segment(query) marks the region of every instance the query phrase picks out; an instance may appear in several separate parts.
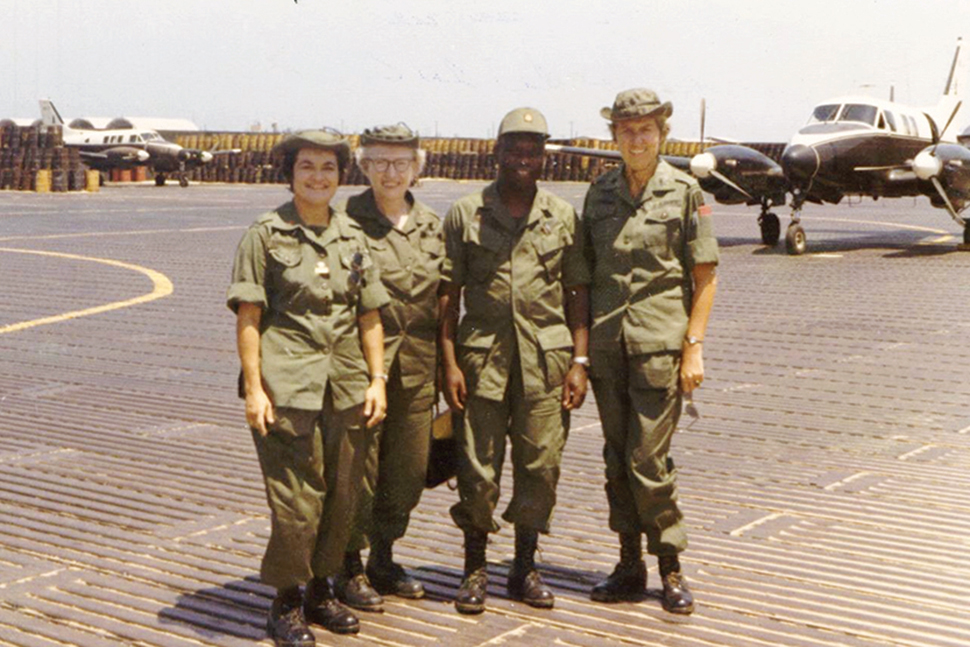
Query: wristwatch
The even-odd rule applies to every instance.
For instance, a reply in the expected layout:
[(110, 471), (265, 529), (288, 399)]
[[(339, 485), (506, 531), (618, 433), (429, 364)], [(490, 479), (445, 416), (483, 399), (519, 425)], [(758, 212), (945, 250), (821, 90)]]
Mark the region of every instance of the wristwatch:
[(385, 373), (377, 373), (372, 376), (372, 380), (380, 379), (384, 381), (386, 384), (389, 380), (389, 375)]
[(572, 358), (572, 364), (578, 364), (588, 369), (591, 363), (589, 356), (577, 356)]
[(690, 346), (699, 345), (703, 343), (703, 339), (697, 337), (691, 336), (686, 336), (684, 340), (686, 344)]

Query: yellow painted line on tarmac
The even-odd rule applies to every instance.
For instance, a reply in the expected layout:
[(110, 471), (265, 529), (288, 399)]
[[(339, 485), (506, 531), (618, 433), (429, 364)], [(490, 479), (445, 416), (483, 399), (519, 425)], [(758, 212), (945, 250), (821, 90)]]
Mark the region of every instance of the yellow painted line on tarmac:
[(174, 287), (170, 279), (163, 274), (154, 270), (136, 265), (110, 259), (55, 252), (12, 248), (0, 248), (0, 252), (29, 254), (98, 263), (142, 273), (152, 281), (153, 287), (151, 292), (131, 299), (127, 299), (89, 308), (22, 322), (0, 327), (0, 334), (16, 332), (38, 326), (56, 323), (128, 307), (148, 302), (168, 296), (174, 292)]
[(233, 225), (231, 226), (187, 228), (181, 229), (158, 229), (125, 231), (91, 232), (67, 234), (31, 235), (0, 237), (0, 242), (6, 242), (26, 240), (51, 240), (75, 238), (90, 238), (118, 236), (145, 235), (181, 233), (201, 233), (244, 229), (249, 225)]

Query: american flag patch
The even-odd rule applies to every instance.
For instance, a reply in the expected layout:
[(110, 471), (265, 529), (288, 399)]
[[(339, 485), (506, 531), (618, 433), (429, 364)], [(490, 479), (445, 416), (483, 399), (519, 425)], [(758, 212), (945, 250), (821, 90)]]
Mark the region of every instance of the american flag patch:
[(702, 205), (698, 207), (697, 212), (698, 216), (712, 216), (712, 210), (709, 205)]

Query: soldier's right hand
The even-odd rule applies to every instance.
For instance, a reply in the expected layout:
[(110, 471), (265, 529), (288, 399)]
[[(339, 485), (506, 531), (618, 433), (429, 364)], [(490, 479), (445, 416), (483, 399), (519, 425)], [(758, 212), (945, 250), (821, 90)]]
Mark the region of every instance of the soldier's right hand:
[(445, 366), (445, 397), (448, 404), (453, 410), (459, 411), (463, 411), (465, 402), (467, 397), (467, 392), (464, 375), (458, 366)]
[(251, 428), (256, 429), (263, 438), (268, 434), (269, 429), (276, 421), (272, 403), (265, 391), (259, 390), (256, 392), (247, 393), (245, 404), (247, 422)]

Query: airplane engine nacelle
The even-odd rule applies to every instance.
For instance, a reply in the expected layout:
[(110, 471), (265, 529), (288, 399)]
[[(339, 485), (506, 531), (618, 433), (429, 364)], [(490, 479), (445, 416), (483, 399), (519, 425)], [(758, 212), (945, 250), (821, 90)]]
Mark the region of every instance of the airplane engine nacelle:
[(133, 147), (119, 146), (102, 151), (109, 161), (118, 165), (131, 164), (139, 164), (147, 162), (150, 156), (148, 152), (143, 149)]
[(970, 149), (958, 144), (937, 144), (923, 149), (912, 161), (913, 171), (921, 182), (921, 189), (930, 199), (932, 206), (946, 209), (956, 221), (966, 225), (966, 220), (959, 216), (959, 212), (963, 211), (970, 200)]
[(717, 202), (725, 204), (737, 204), (741, 203), (756, 204), (761, 200), (753, 196), (767, 196), (776, 202), (784, 202), (786, 186), (782, 168), (773, 160), (755, 149), (737, 145), (722, 145), (712, 147), (692, 158), (690, 164), (691, 173), (696, 177), (703, 190), (714, 195)]

